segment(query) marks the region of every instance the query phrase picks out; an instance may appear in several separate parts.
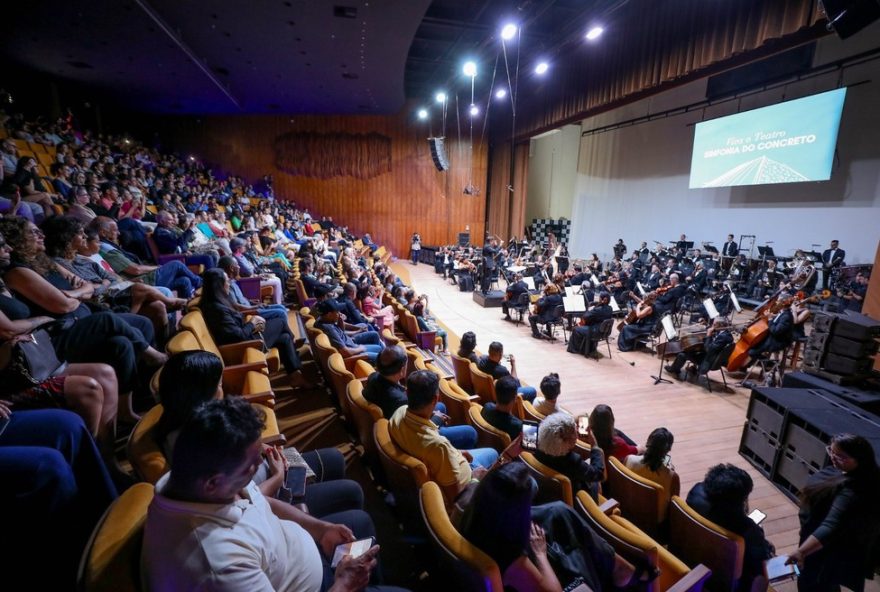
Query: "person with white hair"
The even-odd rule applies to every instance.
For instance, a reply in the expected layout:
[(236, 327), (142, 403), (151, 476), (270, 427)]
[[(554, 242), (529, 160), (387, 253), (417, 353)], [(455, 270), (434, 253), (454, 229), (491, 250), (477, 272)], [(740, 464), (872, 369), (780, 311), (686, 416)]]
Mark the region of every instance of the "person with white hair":
[(597, 445), (591, 433), (585, 434), (584, 441), (591, 446), (589, 453), (589, 460), (584, 460), (576, 450), (578, 435), (575, 419), (568, 413), (558, 412), (550, 415), (540, 422), (538, 429), (536, 459), (545, 465), (570, 478), (573, 494), (582, 489), (587, 491), (593, 499), (597, 499), (599, 485), (605, 478), (605, 463), (603, 451)]

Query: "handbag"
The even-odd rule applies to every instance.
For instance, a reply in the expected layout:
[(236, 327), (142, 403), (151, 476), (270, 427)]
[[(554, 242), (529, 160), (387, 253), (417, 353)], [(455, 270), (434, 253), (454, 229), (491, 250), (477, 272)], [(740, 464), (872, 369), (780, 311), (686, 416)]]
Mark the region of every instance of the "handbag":
[(20, 341), (13, 345), (9, 362), (2, 372), (2, 378), (4, 385), (12, 391), (24, 390), (37, 385), (54, 376), (63, 374), (68, 364), (59, 360), (55, 351), (48, 328), (44, 325), (32, 331), (29, 335), (30, 339)]

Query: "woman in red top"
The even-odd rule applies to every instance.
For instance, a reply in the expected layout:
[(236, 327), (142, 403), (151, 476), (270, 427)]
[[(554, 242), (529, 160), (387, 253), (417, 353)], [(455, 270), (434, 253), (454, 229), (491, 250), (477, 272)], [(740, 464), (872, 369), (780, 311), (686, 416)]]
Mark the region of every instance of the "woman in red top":
[(601, 404), (595, 407), (589, 417), (589, 425), (598, 445), (604, 451), (606, 459), (612, 456), (625, 463), (626, 457), (632, 454), (643, 454), (645, 449), (640, 449), (624, 434), (614, 428), (615, 418), (609, 405)]

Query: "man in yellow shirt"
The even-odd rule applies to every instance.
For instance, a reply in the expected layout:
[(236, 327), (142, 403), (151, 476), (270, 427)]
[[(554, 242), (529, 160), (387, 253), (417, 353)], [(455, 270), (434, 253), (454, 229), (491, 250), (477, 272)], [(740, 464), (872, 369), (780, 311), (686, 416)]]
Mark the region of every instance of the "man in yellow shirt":
[(430, 477), (441, 487), (447, 500), (452, 501), (472, 479), (479, 479), (498, 457), (498, 452), (490, 448), (482, 448), (460, 451), (453, 446), (448, 439), (440, 435), (437, 426), (430, 420), (439, 397), (439, 378), (434, 372), (422, 370), (411, 373), (407, 381), (408, 405), (399, 407), (390, 420), (389, 430), (392, 440), (404, 451), (420, 460), (427, 466)]

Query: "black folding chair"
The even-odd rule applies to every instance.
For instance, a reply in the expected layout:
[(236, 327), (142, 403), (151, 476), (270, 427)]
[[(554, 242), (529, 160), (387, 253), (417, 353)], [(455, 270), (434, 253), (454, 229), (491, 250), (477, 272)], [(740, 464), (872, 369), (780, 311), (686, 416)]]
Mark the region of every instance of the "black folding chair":
[(706, 376), (706, 385), (709, 392), (712, 393), (711, 382), (708, 376), (708, 372), (715, 371), (720, 371), (725, 390), (728, 388), (724, 372), (724, 368), (732, 352), (736, 345), (736, 341), (717, 352), (708, 360), (704, 360), (707, 365), (707, 369), (705, 373), (701, 373), (698, 367), (692, 364), (687, 367), (685, 379), (687, 380), (693, 368), (699, 378), (700, 375)]
[(565, 343), (568, 343), (565, 321), (565, 314), (564, 305), (560, 304), (555, 307), (553, 317), (545, 322), (547, 331), (551, 340), (556, 339), (555, 334), (555, 329), (557, 326), (561, 328), (563, 333)]
[(520, 293), (515, 304), (509, 307), (517, 313), (517, 319), (515, 323), (517, 325), (522, 324), (530, 303), (530, 295), (528, 292)]
[(606, 344), (608, 351), (608, 357), (611, 358), (610, 337), (613, 329), (614, 319), (610, 318), (603, 321), (598, 327), (595, 333), (591, 333), (591, 337), (590, 339), (592, 343), (591, 349), (594, 354), (594, 357), (598, 362), (599, 358), (598, 351), (598, 343), (604, 341)]

